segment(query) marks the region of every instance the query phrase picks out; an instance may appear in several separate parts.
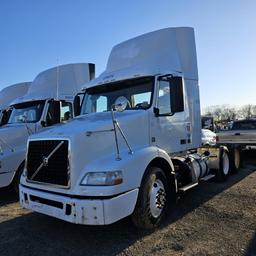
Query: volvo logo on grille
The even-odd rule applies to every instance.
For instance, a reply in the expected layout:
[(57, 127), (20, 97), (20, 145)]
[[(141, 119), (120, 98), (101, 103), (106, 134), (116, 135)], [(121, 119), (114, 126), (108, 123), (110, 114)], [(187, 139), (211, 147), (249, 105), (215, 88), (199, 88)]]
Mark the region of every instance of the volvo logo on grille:
[(48, 157), (43, 156), (42, 161), (43, 166), (46, 167), (48, 166), (48, 161), (49, 161)]

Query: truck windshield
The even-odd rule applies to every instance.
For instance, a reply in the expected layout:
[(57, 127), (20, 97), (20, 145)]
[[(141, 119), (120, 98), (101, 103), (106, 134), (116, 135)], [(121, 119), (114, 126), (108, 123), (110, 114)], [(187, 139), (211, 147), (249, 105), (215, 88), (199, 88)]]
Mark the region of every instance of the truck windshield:
[(14, 123), (34, 123), (39, 121), (41, 117), (43, 110), (45, 102), (46, 101), (31, 101), (33, 102), (29, 102), (17, 104), (12, 107), (12, 112), (11, 114), (8, 122), (9, 124)]
[(145, 77), (141, 78), (126, 80), (110, 84), (102, 85), (94, 87), (87, 89), (82, 106), (81, 114), (85, 114), (99, 112), (104, 112), (111, 111), (111, 107), (115, 102), (118, 97), (122, 96), (126, 97), (129, 102), (127, 109), (132, 110), (143, 109), (147, 109), (151, 106), (154, 84), (154, 77)]

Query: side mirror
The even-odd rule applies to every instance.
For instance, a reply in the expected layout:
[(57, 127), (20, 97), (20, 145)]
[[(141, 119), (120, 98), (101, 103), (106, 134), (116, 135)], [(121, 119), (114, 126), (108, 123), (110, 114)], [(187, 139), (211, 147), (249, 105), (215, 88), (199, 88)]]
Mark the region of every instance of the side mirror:
[(46, 121), (41, 121), (41, 126), (43, 127), (47, 127), (47, 125)]
[(160, 112), (159, 108), (155, 107), (154, 106), (153, 111), (156, 117), (158, 117)]
[(8, 123), (12, 110), (10, 109), (8, 110), (6, 110), (2, 111), (0, 126), (6, 125)]
[(126, 97), (122, 96), (121, 96), (117, 98), (113, 106), (116, 111), (119, 112), (123, 112), (126, 108), (129, 103)]
[(183, 90), (183, 86), (182, 77), (173, 77), (170, 79), (171, 87), (171, 95), (170, 93), (171, 99), (171, 107), (172, 113), (183, 112), (184, 110), (184, 101)]
[(80, 115), (81, 107), (80, 97), (77, 95), (74, 97), (73, 105), (74, 109), (74, 116), (76, 116)]

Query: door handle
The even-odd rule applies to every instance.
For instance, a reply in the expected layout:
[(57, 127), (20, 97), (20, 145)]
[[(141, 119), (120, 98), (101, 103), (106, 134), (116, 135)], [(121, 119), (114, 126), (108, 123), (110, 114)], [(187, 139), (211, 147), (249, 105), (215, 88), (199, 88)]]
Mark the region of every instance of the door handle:
[(240, 133), (236, 133), (233, 135), (237, 136), (242, 135)]

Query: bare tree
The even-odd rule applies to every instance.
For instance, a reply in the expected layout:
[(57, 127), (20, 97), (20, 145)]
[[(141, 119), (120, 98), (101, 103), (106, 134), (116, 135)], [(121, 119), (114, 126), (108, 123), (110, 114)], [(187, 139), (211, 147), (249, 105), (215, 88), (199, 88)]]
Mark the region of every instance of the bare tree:
[(208, 106), (203, 112), (204, 115), (209, 115), (214, 117), (215, 121), (230, 121), (238, 119), (249, 119), (255, 117), (256, 119), (256, 105), (252, 105), (250, 104), (244, 105), (239, 108), (233, 106), (222, 104), (224, 105), (220, 105)]
[(242, 118), (247, 119), (248, 119), (252, 118), (253, 114), (253, 111), (254, 107), (250, 104), (246, 105), (245, 105), (240, 108), (240, 110), (239, 110), (242, 117)]
[(256, 118), (256, 105), (253, 105), (252, 108), (252, 113), (254, 118)]
[(235, 107), (232, 107), (228, 105), (223, 105), (221, 109), (222, 109), (222, 120), (226, 120), (228, 121), (235, 120), (237, 115), (237, 111)]
[(216, 121), (227, 120), (229, 121), (232, 120), (236, 119), (237, 115), (237, 109), (234, 107), (227, 105), (216, 105), (214, 106), (210, 106), (205, 109), (204, 113), (205, 115), (209, 115), (213, 116)]

